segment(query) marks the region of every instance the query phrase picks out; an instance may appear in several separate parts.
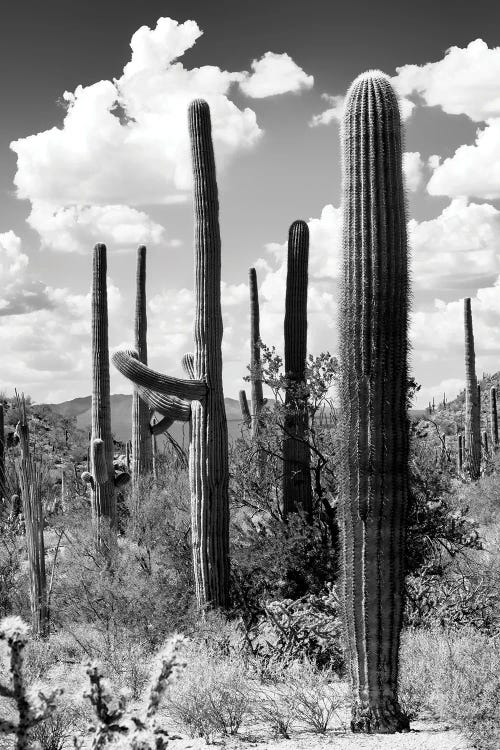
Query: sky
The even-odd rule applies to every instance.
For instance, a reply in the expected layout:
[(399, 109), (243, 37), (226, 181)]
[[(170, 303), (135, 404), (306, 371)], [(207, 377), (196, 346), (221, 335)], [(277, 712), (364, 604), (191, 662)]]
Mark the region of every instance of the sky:
[[(248, 267), (256, 266), (260, 290), (262, 339), (282, 353), (288, 226), (296, 219), (308, 220), (310, 231), (308, 350), (337, 352), (337, 314), (341, 227), (341, 172), (339, 130), (344, 95), (354, 77), (372, 67), (388, 73), (399, 96), (405, 129), (405, 170), (412, 274), (411, 371), (421, 387), (418, 405), (456, 395), (464, 383), (463, 297), (471, 297), (478, 373), (500, 371), (500, 6), (476, 0), (472, 9), (460, 11), (456, 2), (360, 2), (338, 3), (255, 0), (251, 3), (160, 0), (69, 3), (65, 0), (19, 0), (3, 11), (0, 32), (0, 293), (1, 389), (10, 394), (17, 387), (37, 401), (57, 402), (90, 393), (90, 292), (92, 245), (104, 241), (108, 248), (109, 340), (112, 349), (132, 344), (137, 245), (148, 246), (148, 341), (150, 366), (173, 375), (181, 375), (181, 355), (193, 349), (193, 222), (187, 108), (192, 98), (205, 97), (211, 108), (221, 211), (224, 395), (237, 398), (249, 360)], [(130, 393), (130, 384), (111, 368), (111, 392)]]

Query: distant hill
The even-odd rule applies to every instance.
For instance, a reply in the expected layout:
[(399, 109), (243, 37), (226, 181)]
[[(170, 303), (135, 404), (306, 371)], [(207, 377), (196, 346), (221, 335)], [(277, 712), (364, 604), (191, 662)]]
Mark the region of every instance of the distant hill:
[[(131, 436), (131, 418), (132, 396), (128, 394), (112, 394), (111, 399), (111, 408), (112, 430), (116, 439), (123, 441), (129, 440)], [(90, 430), (91, 420), (91, 396), (77, 398), (58, 404), (48, 404), (53, 410), (65, 417), (77, 417), (77, 426), (85, 430)], [(225, 402), (229, 433), (230, 437), (235, 438), (239, 436), (241, 428), (241, 415), (239, 401), (226, 397)], [(176, 423), (169, 429), (174, 438), (182, 443), (183, 433), (185, 442), (188, 442), (188, 426), (180, 423)]]
[[(111, 399), (112, 427), (115, 439), (122, 441), (130, 440), (131, 435), (131, 414), (132, 396), (128, 394), (112, 394)], [(58, 404), (48, 404), (53, 410), (65, 417), (76, 417), (78, 427), (85, 430), (90, 430), (91, 420), (91, 395), (77, 398)], [(242, 422), (239, 401), (231, 398), (225, 398), (225, 402), (229, 436), (234, 439), (240, 435)], [(188, 426), (180, 423), (176, 423), (170, 428), (170, 432), (177, 441), (188, 443)], [(416, 418), (423, 416), (424, 410), (411, 409), (410, 414)]]

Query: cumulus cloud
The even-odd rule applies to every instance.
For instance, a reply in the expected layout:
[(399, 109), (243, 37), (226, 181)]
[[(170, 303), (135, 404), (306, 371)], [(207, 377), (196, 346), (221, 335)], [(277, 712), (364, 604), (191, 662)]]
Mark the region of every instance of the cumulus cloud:
[[(108, 218), (116, 220), (117, 230), (106, 227), (111, 236), (124, 234), (131, 223), (136, 227), (141, 222), (147, 233), (158, 233), (158, 227), (142, 215), (125, 214), (125, 207), (161, 204), (184, 199), (192, 181), (186, 110), (193, 99), (201, 97), (207, 100), (211, 109), (214, 144), (220, 169), (239, 151), (254, 146), (261, 134), (254, 112), (250, 108), (239, 109), (228, 97), (231, 86), (242, 79), (243, 74), (224, 71), (212, 65), (189, 69), (177, 59), (195, 43), (202, 32), (193, 20), (180, 24), (169, 18), (160, 18), (154, 30), (142, 26), (131, 39), (131, 58), (120, 77), (112, 81), (104, 80), (64, 93), (67, 110), (62, 125), (12, 142), (11, 147), (17, 155), (17, 171), (14, 179), (19, 198), (29, 199), (33, 203), (32, 223), (41, 233), (45, 245), (54, 246), (53, 228), (61, 221), (66, 231), (71, 231), (71, 222), (80, 238), (75, 240), (75, 247), (80, 247), (84, 227), (91, 228), (91, 223), (85, 221), (91, 207), (100, 207)], [(92, 238), (86, 238), (86, 245), (91, 244)]]
[(406, 189), (412, 192), (416, 192), (422, 184), (423, 178), (424, 163), (419, 152), (405, 152), (403, 155), (403, 170), (405, 178)]
[(425, 289), (463, 289), (465, 295), (486, 281), (491, 283), (500, 272), (500, 212), (493, 205), (469, 203), (464, 199), (455, 199), (436, 218), (420, 222), (411, 219), (408, 225), (410, 242), (412, 249), (413, 275), (415, 284)]
[(152, 221), (146, 213), (124, 205), (86, 206), (71, 205), (59, 208), (41, 201), (35, 201), (27, 221), (31, 227), (38, 232), (42, 240), (42, 246), (56, 251), (85, 253), (97, 242), (103, 242), (113, 248), (133, 248), (140, 244), (157, 245), (162, 241), (165, 231), (162, 226)]
[(28, 273), (28, 256), (22, 252), (21, 239), (10, 229), (7, 233), (0, 233), (0, 276), (2, 283), (0, 294), (0, 316), (23, 313), (41, 309), (48, 309), (52, 307), (52, 302), (46, 286), (30, 277)]
[(431, 195), (462, 196), (476, 197), (492, 200), (500, 198), (500, 118), (490, 120), (485, 129), (479, 130), (474, 145), (461, 145), (452, 157), (446, 159), (437, 165), (427, 186), (427, 190)]
[(405, 65), (397, 68), (397, 75), (393, 80), (402, 97), (417, 93), (427, 106), (440, 106), (447, 114), (464, 114), (474, 121), (480, 122), (500, 115), (500, 96), (498, 82), (500, 75), (500, 47), (490, 48), (482, 39), (477, 39), (464, 48), (454, 46), (448, 49), (442, 60), (421, 65)]
[(344, 110), (344, 103), (345, 97), (340, 95), (334, 96), (324, 93), (322, 97), (330, 106), (320, 114), (313, 116), (309, 123), (309, 127), (316, 127), (322, 125), (327, 125), (333, 122), (341, 122)]
[(295, 93), (305, 89), (310, 89), (314, 83), (313, 76), (307, 75), (303, 69), (295, 63), (293, 59), (286, 53), (279, 54), (268, 51), (261, 58), (252, 62), (252, 73), (243, 75), (239, 85), (244, 94), (252, 98), (261, 98), (288, 93)]

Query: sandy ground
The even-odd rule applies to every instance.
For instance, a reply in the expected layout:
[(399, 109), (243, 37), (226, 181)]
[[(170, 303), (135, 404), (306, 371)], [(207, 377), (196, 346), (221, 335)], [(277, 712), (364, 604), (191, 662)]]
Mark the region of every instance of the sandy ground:
[(209, 745), (202, 739), (176, 739), (170, 741), (169, 746), (172, 750), (197, 750), (220, 747), (230, 750), (243, 750), (248, 747), (257, 750), (321, 750), (326, 747), (335, 750), (471, 750), (474, 746), (469, 744), (455, 731), (440, 723), (414, 721), (410, 733), (391, 735), (376, 735), (366, 736), (333, 729), (322, 735), (307, 732), (293, 733), (290, 740), (257, 738), (243, 732), (239, 738), (226, 738)]

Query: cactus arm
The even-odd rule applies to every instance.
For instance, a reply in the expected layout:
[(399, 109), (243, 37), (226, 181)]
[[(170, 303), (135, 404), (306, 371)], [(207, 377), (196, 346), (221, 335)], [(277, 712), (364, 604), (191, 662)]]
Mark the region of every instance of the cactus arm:
[(98, 484), (105, 484), (108, 480), (108, 468), (106, 462), (104, 442), (100, 439), (92, 439), (91, 450), (93, 471), (94, 481)]
[(182, 379), (168, 376), (153, 370), (137, 360), (137, 352), (130, 350), (115, 351), (112, 357), (112, 361), (117, 370), (136, 385), (158, 393), (190, 400), (203, 400), (207, 393), (207, 386), (203, 379), (193, 380)]
[(194, 355), (191, 353), (186, 353), (182, 358), (181, 363), (183, 368), (189, 379), (195, 380), (194, 367)]
[(175, 420), (165, 415), (159, 422), (155, 422), (150, 425), (150, 430), (151, 434), (157, 436), (162, 434), (168, 430), (172, 425)]
[(252, 426), (251, 425), (251, 415), (246, 394), (245, 390), (239, 390), (239, 400), (243, 423), (248, 427)]
[(390, 732), (407, 730), (409, 725), (397, 699), (398, 655), (403, 606), (405, 520), (408, 496), (408, 439), (406, 397), (407, 378), (408, 266), (399, 105), (388, 78), (376, 70), (357, 77), (348, 92), (342, 126), (344, 213), (343, 239), (344, 251), (342, 292), (340, 307), (340, 347), (341, 454), (340, 517), (342, 533), (343, 603), (352, 690), (352, 729), (356, 732)]
[(189, 422), (191, 415), (191, 402), (186, 400), (171, 396), (156, 393), (153, 391), (138, 386), (138, 392), (150, 408), (164, 416), (172, 419), (172, 421)]

